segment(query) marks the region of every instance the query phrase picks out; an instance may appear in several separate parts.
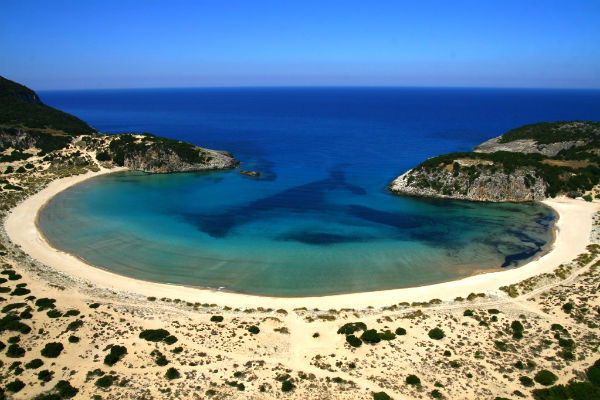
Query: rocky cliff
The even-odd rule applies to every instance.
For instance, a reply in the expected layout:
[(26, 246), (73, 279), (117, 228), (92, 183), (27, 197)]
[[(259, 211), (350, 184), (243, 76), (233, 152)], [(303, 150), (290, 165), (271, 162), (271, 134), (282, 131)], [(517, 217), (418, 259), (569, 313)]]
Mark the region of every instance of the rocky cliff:
[(395, 194), (405, 195), (499, 202), (508, 201), (536, 201), (562, 194), (576, 196), (591, 192), (600, 181), (600, 122), (569, 121), (533, 124), (512, 130), (503, 135), (477, 146), (473, 152), (447, 154), (429, 159), (398, 177), (387, 188)]
[(163, 173), (197, 171), (235, 168), (239, 163), (230, 153), (202, 148), (194, 145), (176, 140), (162, 138), (149, 134), (138, 135), (134, 134), (102, 135), (83, 121), (74, 116), (45, 105), (34, 91), (13, 81), (0, 77), (0, 163), (26, 160), (34, 155), (46, 156), (50, 159), (67, 155), (64, 150), (75, 145), (86, 152), (95, 152), (99, 161), (150, 173)]

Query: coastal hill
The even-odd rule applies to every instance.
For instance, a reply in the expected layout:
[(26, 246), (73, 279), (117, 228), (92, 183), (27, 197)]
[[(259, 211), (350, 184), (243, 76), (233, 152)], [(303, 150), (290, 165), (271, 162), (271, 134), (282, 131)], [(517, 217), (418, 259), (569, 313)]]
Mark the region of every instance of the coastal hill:
[(70, 147), (76, 147), (83, 156), (94, 157), (99, 161), (110, 164), (150, 173), (163, 173), (197, 171), (235, 168), (239, 163), (230, 153), (202, 148), (185, 142), (157, 137), (150, 134), (139, 135), (131, 134), (105, 135), (99, 133), (79, 118), (43, 104), (38, 95), (30, 89), (0, 76), (0, 163), (29, 160), (33, 157), (42, 157), (50, 163), (63, 156), (64, 151)]
[(543, 122), (519, 127), (479, 145), (471, 152), (457, 152), (430, 158), (397, 178), (387, 187), (394, 194), (494, 202), (513, 201), (537, 201), (560, 195), (575, 197), (583, 196), (591, 202), (594, 188), (600, 180), (600, 122), (584, 121), (560, 121), (556, 122)]

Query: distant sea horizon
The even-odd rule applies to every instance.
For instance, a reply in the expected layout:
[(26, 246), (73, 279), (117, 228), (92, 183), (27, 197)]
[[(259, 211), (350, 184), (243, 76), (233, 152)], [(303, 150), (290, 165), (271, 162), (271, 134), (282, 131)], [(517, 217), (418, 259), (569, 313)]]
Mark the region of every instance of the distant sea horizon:
[(471, 150), (475, 145), (524, 124), (558, 120), (600, 120), (600, 90), (562, 89), (355, 87), (222, 87), (218, 88), (156, 88), (38, 91), (43, 102), (80, 117), (102, 133), (148, 132), (210, 148), (231, 151), (242, 163), (241, 169), (260, 171), (260, 180), (241, 176), (235, 171), (164, 175), (149, 175), (133, 172), (110, 175), (87, 181), (56, 196), (40, 214), (40, 227), (54, 246), (77, 255), (95, 265), (136, 278), (254, 294), (284, 296), (321, 295), (417, 286), (460, 278), (476, 272), (517, 266), (539, 255), (551, 239), (554, 213), (541, 204), (499, 204), (399, 197), (385, 190), (392, 179), (430, 157), (449, 152)]

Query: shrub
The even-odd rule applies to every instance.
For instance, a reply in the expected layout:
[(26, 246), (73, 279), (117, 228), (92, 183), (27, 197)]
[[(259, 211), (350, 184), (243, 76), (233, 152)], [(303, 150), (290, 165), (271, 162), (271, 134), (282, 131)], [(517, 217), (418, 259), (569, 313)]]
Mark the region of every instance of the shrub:
[(28, 294), (32, 292), (28, 289), (21, 287), (17, 287), (19, 288), (15, 288), (11, 294), (13, 296), (23, 296)]
[(164, 329), (151, 329), (149, 330), (144, 330), (139, 334), (139, 338), (149, 341), (154, 342), (160, 342), (166, 339), (170, 335), (168, 331)]
[(284, 380), (282, 383), (282, 387), (281, 388), (282, 392), (289, 392), (293, 390), (296, 386), (294, 385), (292, 381), (288, 380)]
[(524, 328), (521, 322), (517, 320), (515, 320), (511, 323), (511, 327), (513, 331), (513, 337), (516, 339), (520, 339), (524, 336), (523, 335)]
[(183, 351), (183, 347), (177, 347), (173, 349), (172, 352), (173, 353), (178, 354), (182, 352)]
[(488, 313), (491, 314), (498, 314), (501, 312), (497, 309), (488, 309)]
[(391, 397), (384, 392), (376, 392), (378, 393), (373, 393), (373, 400), (391, 400)]
[(78, 319), (78, 320), (73, 321), (67, 325), (67, 331), (74, 331), (78, 329), (83, 325), (83, 321)]
[(338, 329), (337, 333), (340, 334), (350, 335), (355, 333), (356, 332), (361, 330), (363, 331), (367, 330), (367, 325), (362, 322), (354, 322), (352, 323), (347, 323)]
[(321, 335), (317, 332), (316, 332), (312, 335), (313, 338), (317, 338)]
[(93, 309), (97, 309), (100, 305), (99, 303), (91, 303), (93, 304), (89, 304), (89, 308)]
[(534, 376), (534, 380), (539, 383), (545, 386), (549, 386), (556, 382), (558, 378), (555, 374), (548, 370), (541, 370)]
[(168, 345), (171, 345), (177, 342), (178, 340), (175, 336), (171, 335), (169, 335), (162, 341)]
[(392, 340), (396, 338), (396, 335), (389, 330), (387, 330), (378, 334), (381, 340), (385, 340), (387, 341)]
[(586, 371), (586, 375), (590, 382), (596, 386), (600, 386), (600, 359), (599, 359)]
[(123, 346), (115, 345), (110, 348), (110, 353), (105, 356), (104, 360), (104, 364), (109, 365), (107, 366), (112, 366), (121, 359), (122, 359), (125, 354), (127, 354), (127, 349)]
[(76, 316), (80, 314), (80, 311), (75, 309), (72, 309), (65, 312), (64, 317)]
[(531, 387), (534, 386), (534, 381), (529, 377), (525, 376), (521, 376), (519, 379), (519, 380), (523, 386), (527, 387)]
[(573, 303), (569, 302), (567, 303), (565, 303), (562, 307), (562, 309), (565, 313), (570, 314), (574, 306)]
[(44, 349), (41, 350), (42, 357), (43, 356), (47, 358), (57, 358), (61, 353), (64, 348), (64, 346), (59, 342), (50, 342), (52, 343), (47, 343), (44, 348)]
[(406, 377), (406, 384), (417, 386), (421, 384), (420, 378), (419, 378), (415, 375), (411, 374)]
[(378, 343), (382, 340), (381, 339), (379, 335), (375, 329), (367, 329), (369, 330), (365, 330), (361, 336), (361, 339), (365, 342), (370, 344), (374, 344)]
[(251, 326), (247, 329), (248, 331), (249, 332), (253, 334), (257, 334), (261, 331), (260, 330), (257, 326), (253, 325)]
[(439, 328), (434, 328), (428, 332), (428, 336), (432, 339), (436, 340), (440, 340), (444, 338), (445, 336), (444, 332)]
[(589, 194), (584, 196), (583, 195), (583, 199), (587, 202), (592, 202), (592, 200), (593, 200), (591, 195)]
[(46, 313), (49, 318), (57, 318), (62, 316), (62, 314), (61, 312), (54, 309), (53, 309), (51, 310), (50, 310)]
[(39, 380), (44, 382), (48, 382), (51, 380), (52, 380), (54, 373), (55, 372), (47, 370), (43, 370), (39, 372), (37, 376)]
[(0, 333), (6, 330), (19, 332), (25, 334), (29, 333), (32, 330), (29, 326), (21, 322), (20, 323), (21, 318), (13, 314), (8, 314), (0, 319)]
[(469, 317), (474, 315), (473, 311), (469, 309), (468, 309), (464, 311), (463, 316), (469, 316)]
[(347, 335), (346, 337), (346, 341), (353, 347), (359, 347), (363, 344), (362, 343), (361, 339), (360, 339), (354, 335)]
[(54, 299), (45, 298), (41, 298), (41, 299), (36, 300), (35, 304), (38, 309), (38, 311), (43, 311), (47, 309), (51, 309), (55, 308), (55, 304), (53, 304), (57, 301)]
[(25, 368), (28, 369), (36, 369), (40, 367), (44, 364), (42, 360), (40, 359), (34, 359), (29, 362), (25, 364)]
[(211, 315), (210, 321), (213, 322), (222, 322), (224, 318), (225, 317), (221, 316), (213, 315), (212, 317)]
[(166, 379), (171, 380), (179, 378), (181, 376), (178, 370), (172, 367), (168, 369), (165, 375)]
[(407, 332), (406, 329), (402, 328), (403, 327), (398, 327), (395, 331), (396, 335), (400, 336), (405, 335), (406, 335)]
[(79, 389), (72, 387), (68, 381), (62, 380), (56, 384), (54, 388), (58, 391), (58, 393), (62, 399), (75, 397), (79, 391)]
[(102, 388), (106, 388), (110, 387), (113, 383), (115, 379), (112, 375), (106, 375), (96, 380), (95, 385), (98, 387)]
[(21, 381), (18, 379), (17, 379), (12, 382), (8, 383), (6, 386), (6, 390), (14, 393), (18, 392), (24, 388), (25, 386), (25, 384)]
[(76, 336), (72, 335), (70, 337), (69, 335), (68, 341), (71, 343), (78, 343), (80, 340), (80, 338)]
[(441, 399), (443, 396), (441, 392), (437, 389), (435, 389), (430, 392), (430, 396), (435, 399)]
[(21, 348), (18, 344), (13, 344), (9, 345), (5, 355), (10, 358), (20, 358), (24, 356), (25, 354), (25, 349)]

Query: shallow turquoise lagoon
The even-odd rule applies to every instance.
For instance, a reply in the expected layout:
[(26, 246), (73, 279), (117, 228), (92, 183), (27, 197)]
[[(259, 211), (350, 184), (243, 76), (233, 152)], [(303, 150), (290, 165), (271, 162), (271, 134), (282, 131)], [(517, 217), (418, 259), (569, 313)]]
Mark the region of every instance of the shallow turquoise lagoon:
[(416, 199), (396, 197), (383, 191), (369, 194), (360, 186), (349, 182), (341, 171), (333, 171), (319, 179), (282, 189), (280, 184), (243, 177), (232, 171), (221, 172), (156, 175), (127, 172), (94, 178), (60, 193), (40, 213), (38, 225), (55, 247), (74, 253), (91, 264), (125, 275), (146, 280), (212, 288), (259, 295), (292, 296), (320, 295), (408, 287), (450, 280), (501, 267), (513, 267), (539, 254), (550, 239), (554, 215), (547, 207), (537, 204), (485, 204), (457, 201)]

